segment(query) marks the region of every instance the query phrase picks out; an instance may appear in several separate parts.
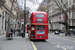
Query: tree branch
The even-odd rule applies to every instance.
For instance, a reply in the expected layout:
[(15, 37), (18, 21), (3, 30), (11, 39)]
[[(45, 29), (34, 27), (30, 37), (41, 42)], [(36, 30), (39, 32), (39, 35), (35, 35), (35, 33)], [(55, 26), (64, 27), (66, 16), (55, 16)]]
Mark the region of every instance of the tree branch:
[(60, 9), (62, 9), (58, 3), (54, 0), (54, 1)]
[(64, 0), (61, 0), (65, 8), (69, 11), (69, 10), (65, 5), (63, 1)]
[(34, 4), (38, 3), (36, 0), (36, 2), (33, 0), (28, 0)]
[[(54, 1), (60, 9), (61, 11), (62, 9), (62, 12), (66, 15), (68, 14), (64, 11), (65, 10), (61, 8), (58, 3), (54, 0)], [(66, 18), (68, 18), (67, 15)]]

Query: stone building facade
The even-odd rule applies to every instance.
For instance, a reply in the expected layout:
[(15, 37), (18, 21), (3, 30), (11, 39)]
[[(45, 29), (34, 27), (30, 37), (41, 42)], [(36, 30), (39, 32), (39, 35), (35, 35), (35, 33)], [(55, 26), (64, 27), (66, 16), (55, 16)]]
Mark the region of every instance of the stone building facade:
[[(62, 24), (59, 24), (59, 22), (64, 22), (65, 18), (64, 12), (63, 14), (62, 12), (56, 4), (52, 1), (50, 1), (48, 5), (48, 16), (50, 17), (52, 25), (53, 25), (53, 29), (57, 29), (64, 30), (65, 28), (66, 27)], [(66, 12), (68, 15), (69, 20), (68, 18), (69, 22), (70, 27), (71, 26), (75, 26), (75, 0), (63, 0), (64, 2), (64, 3), (69, 10), (69, 11), (65, 9), (62, 5), (62, 2), (59, 0), (60, 4), (61, 2), (61, 7), (63, 7), (63, 8)], [(51, 27), (49, 25), (49, 29), (51, 29)]]
[[(1, 15), (0, 20), (0, 34), (2, 34), (6, 33), (6, 32), (8, 28), (8, 18), (11, 13), (10, 22), (12, 22), (16, 21), (18, 8), (19, 8), (17, 0), (13, 0), (15, 1), (13, 5), (12, 11), (12, 13), (10, 9), (11, 9), (12, 4), (12, 0), (4, 0), (4, 4), (1, 6), (0, 7), (0, 17)], [(15, 25), (13, 24), (11, 24), (11, 28), (14, 29), (15, 27)]]

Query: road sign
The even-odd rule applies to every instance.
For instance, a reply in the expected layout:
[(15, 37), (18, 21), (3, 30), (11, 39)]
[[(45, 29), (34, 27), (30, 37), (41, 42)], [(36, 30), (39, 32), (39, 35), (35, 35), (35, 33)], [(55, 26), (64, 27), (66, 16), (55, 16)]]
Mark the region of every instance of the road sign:
[(21, 22), (25, 21), (23, 20), (25, 19), (21, 19)]
[(21, 24), (24, 24), (24, 22), (21, 22)]

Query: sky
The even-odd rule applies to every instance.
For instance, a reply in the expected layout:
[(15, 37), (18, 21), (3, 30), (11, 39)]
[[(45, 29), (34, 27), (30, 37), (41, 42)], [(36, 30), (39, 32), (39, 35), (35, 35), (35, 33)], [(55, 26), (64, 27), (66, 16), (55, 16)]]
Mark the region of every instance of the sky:
[[(26, 6), (29, 10), (31, 12), (36, 11), (41, 3), (43, 1), (41, 0), (26, 0)], [(24, 9), (24, 0), (18, 0), (19, 5), (21, 9)]]

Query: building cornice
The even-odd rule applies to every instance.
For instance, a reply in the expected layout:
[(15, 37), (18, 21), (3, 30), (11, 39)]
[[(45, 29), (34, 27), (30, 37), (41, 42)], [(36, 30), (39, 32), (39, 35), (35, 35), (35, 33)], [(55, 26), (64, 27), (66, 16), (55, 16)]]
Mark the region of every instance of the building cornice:
[[(51, 22), (53, 23), (57, 23), (65, 21), (64, 19), (62, 20), (52, 22), (54, 21)], [(75, 18), (70, 18), (72, 19), (67, 19), (70, 20), (75, 20)]]
[(6, 1), (4, 0), (0, 0), (0, 7), (4, 5)]
[(7, 4), (4, 4), (3, 6), (9, 13), (9, 15), (10, 13), (13, 18), (17, 16), (13, 15), (12, 11), (11, 13), (10, 10)]
[[(62, 10), (58, 10), (58, 12), (51, 15), (50, 17), (53, 17), (61, 14), (65, 14), (64, 13), (60, 11)], [(67, 10), (63, 10), (67, 13), (69, 11)], [(69, 8), (69, 9), (71, 12), (72, 8)], [(73, 8), (73, 9), (74, 9), (75, 8)], [(53, 13), (53, 12), (52, 11), (52, 13)], [(51, 14), (51, 13), (50, 12), (50, 14)]]

